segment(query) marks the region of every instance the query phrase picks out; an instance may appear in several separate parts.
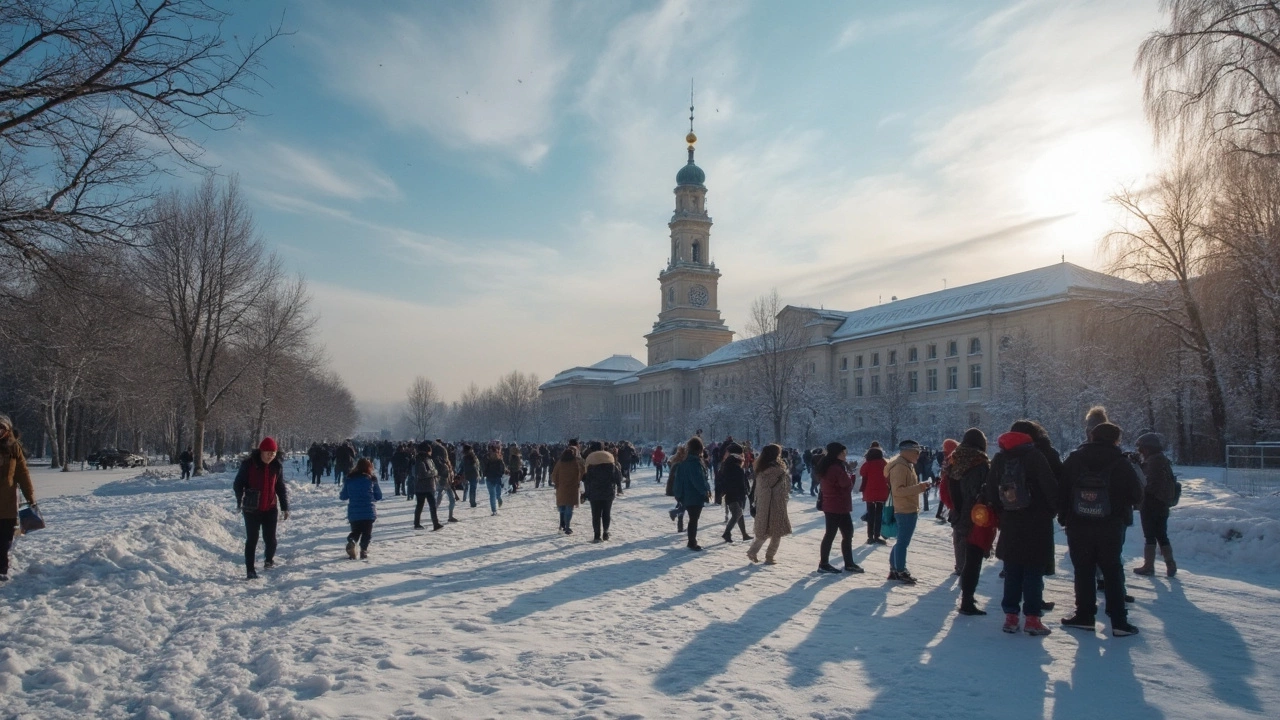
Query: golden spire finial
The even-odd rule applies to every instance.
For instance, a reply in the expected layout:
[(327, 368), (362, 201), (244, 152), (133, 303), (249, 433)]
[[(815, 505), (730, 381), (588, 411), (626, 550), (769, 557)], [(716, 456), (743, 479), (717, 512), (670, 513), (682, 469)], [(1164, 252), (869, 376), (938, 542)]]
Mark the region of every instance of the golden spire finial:
[(686, 137), (686, 141), (689, 145), (691, 149), (696, 142), (697, 138), (693, 131), (694, 111), (694, 92), (693, 79), (691, 79), (691, 93), (690, 118), (690, 130)]

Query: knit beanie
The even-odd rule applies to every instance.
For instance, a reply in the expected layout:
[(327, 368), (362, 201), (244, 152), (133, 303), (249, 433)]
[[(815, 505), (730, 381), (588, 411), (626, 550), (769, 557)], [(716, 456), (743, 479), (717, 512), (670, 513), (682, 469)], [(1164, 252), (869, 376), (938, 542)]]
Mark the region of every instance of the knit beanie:
[(963, 436), (961, 444), (964, 446), (985, 452), (987, 448), (987, 438), (981, 430), (977, 428), (970, 428)]
[(276, 441), (270, 437), (265, 437), (261, 442), (258, 448), (259, 452), (274, 452), (278, 451), (278, 447)]

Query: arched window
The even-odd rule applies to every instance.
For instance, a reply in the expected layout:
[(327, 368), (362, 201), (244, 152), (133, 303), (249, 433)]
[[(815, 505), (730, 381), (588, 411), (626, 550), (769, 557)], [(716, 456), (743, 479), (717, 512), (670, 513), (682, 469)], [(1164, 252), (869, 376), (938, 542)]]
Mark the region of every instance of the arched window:
[(700, 243), (694, 242), (692, 245), (692, 261), (696, 263), (701, 262), (700, 247)]

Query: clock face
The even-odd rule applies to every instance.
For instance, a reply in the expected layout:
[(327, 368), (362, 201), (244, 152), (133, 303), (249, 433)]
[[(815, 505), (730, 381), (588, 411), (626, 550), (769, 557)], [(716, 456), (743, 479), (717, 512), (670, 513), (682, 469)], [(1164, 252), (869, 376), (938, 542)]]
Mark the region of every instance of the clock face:
[(689, 290), (689, 301), (692, 306), (697, 307), (705, 307), (708, 303), (710, 298), (707, 290), (704, 286), (696, 285)]

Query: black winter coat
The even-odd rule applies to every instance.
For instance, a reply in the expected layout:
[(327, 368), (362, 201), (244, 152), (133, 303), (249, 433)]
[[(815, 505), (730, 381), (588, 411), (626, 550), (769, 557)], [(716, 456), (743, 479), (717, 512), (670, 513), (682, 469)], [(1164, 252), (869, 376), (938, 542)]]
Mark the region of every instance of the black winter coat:
[(954, 529), (966, 537), (973, 527), (971, 515), (974, 506), (981, 496), (990, 468), (990, 461), (984, 452), (964, 445), (954, 451), (948, 462), (947, 476), (948, 488), (954, 509), (950, 514), (950, 522)]
[(583, 479), (584, 493), (587, 500), (597, 502), (610, 500), (616, 497), (616, 490), (621, 487), (622, 477), (621, 470), (611, 455), (608, 462), (598, 462), (592, 463), (589, 455), (587, 471)]
[[(1118, 533), (1132, 516), (1132, 510), (1142, 502), (1143, 488), (1128, 457), (1115, 445), (1091, 442), (1082, 445), (1069, 456), (1064, 464), (1059, 504), (1059, 522), (1065, 527), (1113, 527)], [(1084, 472), (1105, 470), (1109, 467), (1108, 492), (1112, 514), (1105, 518), (1092, 518), (1082, 517), (1074, 513), (1073, 491), (1078, 480)]]
[(740, 455), (730, 454), (723, 461), (715, 478), (715, 503), (719, 505), (722, 499), (726, 502), (733, 503), (745, 504), (750, 490), (746, 474), (742, 464), (744, 459)]
[[(1054, 558), (1054, 522), (1059, 495), (1057, 482), (1049, 462), (1041, 450), (1030, 442), (1013, 446), (1006, 446), (1005, 436), (1001, 436), (1001, 451), (994, 456), (986, 482), (986, 500), (999, 514), (1000, 532), (995, 555), (1004, 561), (1036, 568), (1046, 568)], [(1020, 458), (1024, 466), (1030, 503), (1026, 509), (1013, 511), (1005, 510), (999, 498), (999, 487), (1005, 466), (1010, 457)], [(1010, 433), (1006, 435), (1022, 435), (1019, 433)]]

